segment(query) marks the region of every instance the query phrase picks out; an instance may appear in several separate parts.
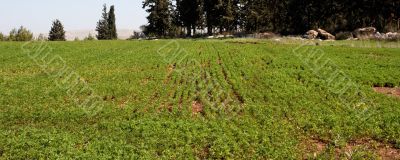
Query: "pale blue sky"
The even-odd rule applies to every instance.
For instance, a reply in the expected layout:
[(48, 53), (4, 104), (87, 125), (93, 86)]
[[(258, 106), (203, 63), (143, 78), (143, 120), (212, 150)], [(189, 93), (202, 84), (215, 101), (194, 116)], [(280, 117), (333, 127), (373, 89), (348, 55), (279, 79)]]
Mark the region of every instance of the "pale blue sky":
[(13, 28), (16, 28), (22, 25), (36, 33), (44, 33), (48, 32), (54, 19), (60, 19), (64, 25), (65, 30), (94, 30), (97, 22), (100, 19), (102, 10), (102, 6), (105, 2), (109, 8), (110, 5), (115, 5), (117, 24), (117, 29), (133, 29), (138, 30), (140, 26), (147, 23), (146, 17), (146, 13), (142, 7), (142, 0), (66, 0), (0, 0), (0, 32), (7, 33)]

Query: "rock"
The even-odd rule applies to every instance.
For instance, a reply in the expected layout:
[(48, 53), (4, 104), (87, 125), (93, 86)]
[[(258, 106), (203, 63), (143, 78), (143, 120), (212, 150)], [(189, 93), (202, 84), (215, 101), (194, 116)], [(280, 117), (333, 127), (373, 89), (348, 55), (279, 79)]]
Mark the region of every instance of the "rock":
[(221, 35), (213, 36), (216, 38), (224, 38), (226, 36), (219, 34)]
[[(373, 38), (377, 40), (399, 40), (400, 38), (400, 34), (396, 32), (389, 32), (385, 34), (386, 33), (381, 33), (377, 32), (373, 35), (372, 39)], [(363, 37), (364, 39), (366, 38), (364, 37)]]
[(390, 32), (386, 33), (387, 38), (390, 38), (388, 39), (392, 38), (396, 38), (398, 35), (398, 33), (394, 32)]
[(265, 33), (260, 33), (256, 35), (258, 37), (256, 38), (266, 39), (270, 39), (276, 37), (276, 35), (274, 33), (270, 32), (263, 32)]
[(377, 31), (376, 28), (372, 27), (367, 27), (365, 28), (359, 28), (354, 31), (354, 34), (356, 38), (363, 39), (370, 39), (376, 37), (373, 35), (375, 35)]
[(380, 32), (376, 32), (374, 35), (375, 38), (378, 39), (385, 39), (385, 34), (381, 34)]
[(400, 40), (400, 34), (396, 32), (389, 32), (385, 34), (386, 39), (389, 40)]
[(316, 39), (318, 35), (318, 32), (314, 30), (311, 30), (307, 31), (303, 37), (307, 39)]
[(334, 36), (328, 32), (322, 29), (318, 29), (317, 32), (318, 30), (318, 36), (322, 38), (320, 39), (327, 40), (335, 40), (335, 36)]

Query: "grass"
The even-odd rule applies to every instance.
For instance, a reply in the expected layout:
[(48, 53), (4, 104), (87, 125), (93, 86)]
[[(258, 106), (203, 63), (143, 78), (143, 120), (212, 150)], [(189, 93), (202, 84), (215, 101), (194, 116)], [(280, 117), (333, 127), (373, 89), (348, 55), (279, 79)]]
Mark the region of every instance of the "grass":
[[(170, 40), (148, 41), (97, 41), (28, 43), (0, 42), (0, 150), (0, 159), (82, 158), (87, 159), (136, 159), (140, 158), (185, 159), (254, 159), (352, 158), (391, 157), (384, 151), (385, 147), (400, 153), (400, 99), (373, 92), (372, 86), (400, 86), (400, 50), (394, 42), (354, 41), (329, 42), (288, 40), (230, 40)], [(91, 97), (97, 97), (92, 108), (88, 108), (84, 101)]]

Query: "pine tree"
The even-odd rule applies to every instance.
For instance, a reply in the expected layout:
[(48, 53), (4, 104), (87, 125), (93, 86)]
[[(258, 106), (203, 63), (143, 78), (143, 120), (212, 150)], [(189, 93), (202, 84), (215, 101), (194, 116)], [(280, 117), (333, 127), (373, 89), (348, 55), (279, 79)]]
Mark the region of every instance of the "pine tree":
[(223, 4), (223, 11), (221, 21), (221, 28), (225, 28), (228, 32), (232, 31), (234, 29), (235, 19), (236, 18), (235, 16), (234, 5), (233, 0), (225, 0)]
[(179, 13), (180, 17), (180, 19), (185, 27), (186, 27), (187, 32), (187, 36), (191, 36), (192, 34), (192, 28), (195, 35), (196, 33), (196, 28), (201, 24), (202, 18), (203, 9), (202, 8), (202, 1), (198, 0), (180, 0), (178, 6), (179, 6), (177, 9)]
[(208, 35), (212, 35), (213, 33), (213, 29), (220, 24), (219, 21), (220, 17), (221, 19), (221, 14), (220, 10), (221, 10), (223, 5), (221, 0), (204, 0), (204, 8), (206, 25), (207, 27), (207, 31)]
[(63, 41), (67, 40), (65, 38), (65, 33), (64, 28), (61, 22), (57, 19), (53, 22), (50, 32), (49, 33), (49, 35), (48, 40), (51, 41)]
[(107, 23), (108, 25), (109, 38), (112, 39), (117, 39), (118, 35), (117, 37), (116, 22), (115, 15), (114, 11), (115, 11), (113, 4), (110, 8), (108, 15)]
[(328, 0), (323, 2), (316, 0), (211, 0), (145, 0), (143, 6), (149, 14), (148, 18), (149, 23), (145, 29), (146, 33), (153, 33), (156, 35), (164, 35), (173, 29), (185, 27), (189, 37), (198, 29), (203, 29), (204, 21), (209, 35), (213, 34), (215, 29), (219, 28), (219, 32), (225, 31), (230, 32), (239, 30), (251, 33), (272, 31), (283, 35), (292, 34), (302, 34), (310, 29), (322, 28), (333, 34), (342, 31), (350, 31), (362, 27), (374, 26), (381, 32), (395, 31), (400, 29), (400, 1), (390, 0), (348, 0), (342, 1)]
[(102, 19), (99, 20), (97, 24), (96, 31), (99, 33), (96, 36), (98, 40), (104, 40), (111, 39), (109, 32), (108, 17), (107, 7), (105, 3), (103, 6), (103, 8)]
[(171, 27), (171, 20), (172, 14), (171, 16), (169, 8), (170, 10), (171, 3), (167, 0), (145, 0), (142, 7), (146, 9), (146, 12), (150, 13), (148, 17), (147, 15), (148, 24), (145, 29), (145, 34), (150, 35), (165, 36), (169, 33), (168, 32)]

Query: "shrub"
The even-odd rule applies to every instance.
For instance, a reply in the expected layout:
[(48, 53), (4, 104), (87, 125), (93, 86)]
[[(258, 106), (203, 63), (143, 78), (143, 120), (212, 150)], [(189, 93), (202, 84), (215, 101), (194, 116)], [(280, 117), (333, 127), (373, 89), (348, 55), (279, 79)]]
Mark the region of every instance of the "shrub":
[(10, 41), (16, 41), (17, 34), (17, 30), (15, 28), (11, 30), (9, 34), (8, 39)]
[(340, 32), (336, 34), (336, 40), (346, 40), (352, 38), (353, 38), (353, 33), (351, 32)]
[(91, 41), (96, 39), (94, 37), (90, 32), (87, 37), (84, 38), (85, 41)]
[(138, 32), (134, 31), (133, 33), (134, 34), (130, 36), (127, 40), (132, 40), (136, 39), (145, 38), (144, 34), (142, 32)]
[(3, 34), (3, 33), (0, 32), (0, 41), (4, 41), (5, 37)]
[(9, 41), (31, 41), (33, 39), (33, 35), (32, 32), (31, 32), (27, 29), (22, 26), (18, 29), (18, 30), (14, 28), (14, 29), (11, 30), (8, 38)]
[(31, 41), (33, 39), (33, 35), (32, 32), (31, 32), (27, 29), (22, 26), (18, 29), (17, 36), (16, 40), (19, 41)]
[(39, 34), (37, 38), (35, 39), (38, 41), (46, 41), (47, 39), (43, 34)]

